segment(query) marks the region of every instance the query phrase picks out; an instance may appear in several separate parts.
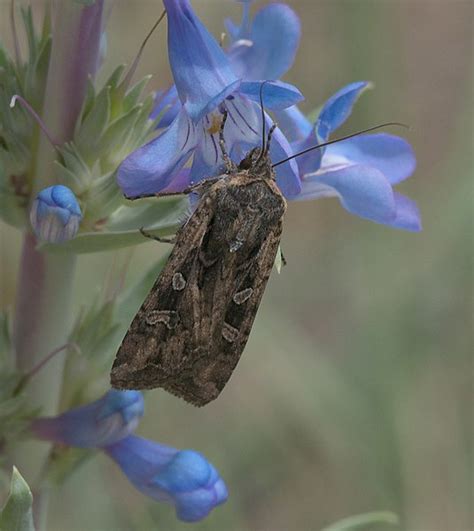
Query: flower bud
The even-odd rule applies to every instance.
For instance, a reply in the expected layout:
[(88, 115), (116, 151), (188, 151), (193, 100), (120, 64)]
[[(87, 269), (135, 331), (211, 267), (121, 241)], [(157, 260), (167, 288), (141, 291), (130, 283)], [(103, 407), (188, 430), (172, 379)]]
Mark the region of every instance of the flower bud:
[(144, 401), (141, 393), (137, 391), (120, 391), (111, 389), (101, 398), (90, 404), (72, 409), (56, 417), (41, 417), (34, 420), (31, 426), (31, 431), (38, 438), (70, 446), (84, 448), (101, 447), (112, 444), (127, 436), (135, 430), (144, 411)]
[(55, 185), (44, 189), (38, 194), (32, 206), (30, 213), (30, 221), (34, 231), (39, 240), (51, 243), (61, 243), (74, 238), (78, 230), (82, 215), (79, 204), (74, 194), (68, 187), (61, 185)]
[(227, 489), (222, 479), (212, 464), (207, 461), (202, 455), (193, 450), (184, 450), (180, 451), (130, 434), (130, 436), (114, 444), (103, 449), (121, 468), (131, 482), (138, 490), (156, 500), (171, 503), (175, 506), (177, 515), (180, 520), (191, 522), (200, 520), (207, 516), (214, 507), (225, 502), (228, 496)]

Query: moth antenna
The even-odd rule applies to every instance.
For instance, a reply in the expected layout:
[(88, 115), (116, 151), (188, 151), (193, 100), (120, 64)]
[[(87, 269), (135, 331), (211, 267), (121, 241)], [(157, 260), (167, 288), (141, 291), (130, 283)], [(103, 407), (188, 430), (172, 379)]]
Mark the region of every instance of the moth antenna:
[(267, 139), (265, 151), (265, 155), (268, 155), (270, 147), (271, 139), (273, 134), (277, 127), (277, 123), (273, 123), (269, 131)]
[(411, 129), (407, 124), (396, 122), (388, 122), (386, 123), (380, 124), (342, 137), (319, 144), (308, 148), (303, 150), (272, 165), (272, 169), (273, 168), (291, 160), (299, 156), (307, 153), (313, 150), (322, 148), (332, 144), (346, 140), (369, 132), (383, 128), (389, 126), (396, 126), (403, 127), (407, 129)]
[(228, 112), (225, 108), (221, 110), (222, 114), (222, 119), (219, 130), (219, 144), (226, 170), (226, 173), (232, 173), (233, 169), (234, 169), (234, 165), (228, 154), (226, 147), (224, 135), (224, 130), (225, 124), (228, 116)]
[(135, 72), (138, 66), (141, 56), (146, 45), (148, 41), (158, 26), (166, 15), (166, 10), (163, 11), (153, 26), (144, 39), (132, 63), (121, 84), (121, 86), (125, 89), (128, 87)]
[(266, 153), (265, 140), (266, 142), (266, 128), (265, 111), (263, 101), (263, 89), (268, 80), (264, 80), (260, 85), (259, 98), (261, 110), (262, 126), (262, 145), (260, 154), (255, 164), (258, 164)]

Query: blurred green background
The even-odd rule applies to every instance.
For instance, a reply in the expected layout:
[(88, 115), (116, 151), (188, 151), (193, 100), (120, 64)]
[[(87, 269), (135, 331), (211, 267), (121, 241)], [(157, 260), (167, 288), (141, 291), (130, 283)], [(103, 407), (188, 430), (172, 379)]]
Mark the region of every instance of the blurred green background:
[[(363, 95), (343, 133), (393, 119), (411, 124), (412, 130), (405, 134), (416, 150), (419, 165), (415, 175), (398, 189), (420, 202), (424, 229), (419, 235), (397, 231), (352, 217), (334, 200), (289, 204), (282, 244), (289, 265), (279, 274), (273, 273), (246, 349), (232, 379), (218, 400), (199, 410), (160, 390), (147, 393), (146, 415), (137, 433), (175, 447), (191, 447), (204, 453), (219, 469), (229, 488), (230, 500), (201, 523), (192, 525), (177, 522), (172, 508), (153, 502), (136, 492), (117, 468), (102, 455), (97, 455), (75, 474), (51, 505), (49, 530), (164, 530), (295, 531), (318, 530), (348, 515), (383, 509), (399, 514), (402, 529), (409, 531), (466, 531), (471, 528), (470, 491), (472, 448), (472, 149), (473, 9), (470, 0), (293, 0), (288, 2), (302, 18), (303, 33), (299, 55), (286, 80), (297, 85), (307, 97), (302, 109), (309, 112), (347, 82), (365, 79), (374, 81), (375, 89)], [(130, 62), (143, 37), (162, 8), (160, 1), (117, 0), (108, 24), (108, 56), (103, 77), (119, 62)], [(81, 256), (76, 288), (78, 307), (87, 303), (101, 285), (112, 261), (125, 260), (131, 251)], [(21, 237), (12, 228), (0, 225), (2, 303), (13, 304)], [(155, 74), (150, 86), (155, 90), (171, 82), (166, 53), (166, 32), (163, 25), (149, 42), (137, 75)], [(230, 0), (193, 0), (196, 11), (216, 35), (221, 35), (225, 16), (239, 17), (239, 6)], [(167, 249), (152, 242), (133, 249), (128, 281), (135, 281)], [(7, 19), (2, 15), (2, 36), (7, 32)], [(3, 14), (8, 1), (0, 0)], [(390, 529), (380, 524), (369, 529)]]

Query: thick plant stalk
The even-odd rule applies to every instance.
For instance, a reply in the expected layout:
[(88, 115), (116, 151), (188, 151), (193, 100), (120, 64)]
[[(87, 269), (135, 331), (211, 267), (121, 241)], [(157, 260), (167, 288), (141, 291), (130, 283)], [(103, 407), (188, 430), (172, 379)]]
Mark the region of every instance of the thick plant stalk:
[[(13, 344), (18, 369), (22, 372), (27, 372), (52, 351), (66, 343), (71, 326), (72, 294), (76, 261), (75, 255), (62, 253), (45, 253), (38, 249), (35, 237), (29, 231), (24, 238), (19, 274), (13, 332)], [(103, 0), (98, 0), (90, 7), (68, 0), (55, 3), (56, 8), (53, 14), (53, 44), (43, 107), (41, 115), (45, 126), (54, 136), (55, 140), (61, 144), (72, 139), (76, 122), (85, 97), (88, 77), (94, 75), (98, 65), (99, 47), (102, 22)], [(43, 414), (50, 415), (56, 412), (62, 381), (64, 354), (59, 352), (28, 384), (27, 391), (31, 405), (41, 408)], [(34, 510), (36, 523), (39, 529), (45, 525), (47, 505), (46, 486), (36, 483), (47, 458), (48, 448), (25, 444), (16, 448), (15, 462), (35, 488)], [(54, 183), (53, 163), (57, 153), (45, 136), (40, 135), (32, 172), (33, 189), (32, 200), (37, 192)]]

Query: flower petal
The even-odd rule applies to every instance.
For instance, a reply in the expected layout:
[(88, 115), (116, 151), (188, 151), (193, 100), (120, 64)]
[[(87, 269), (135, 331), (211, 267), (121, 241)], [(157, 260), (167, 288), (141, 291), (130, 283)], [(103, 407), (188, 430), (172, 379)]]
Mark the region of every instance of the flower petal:
[(169, 126), (177, 116), (181, 107), (181, 103), (177, 91), (176, 86), (172, 85), (170, 88), (164, 91), (158, 91), (155, 95), (153, 109), (149, 118), (153, 120), (162, 114), (156, 128), (164, 128)]
[(290, 142), (302, 141), (308, 137), (313, 129), (313, 125), (299, 109), (296, 105), (284, 109), (275, 111), (275, 114), (278, 124), (280, 128)]
[[(294, 159), (276, 167), (276, 181), (283, 194), (288, 198), (298, 195), (301, 191), (301, 181), (299, 175), (298, 165)], [(277, 162), (284, 159), (293, 154), (292, 149), (288, 141), (282, 131), (277, 127), (273, 134), (270, 145), (270, 157), (273, 163)], [(268, 127), (272, 123), (267, 117)]]
[(144, 412), (144, 403), (142, 394), (137, 391), (120, 391), (111, 389), (101, 398), (87, 405), (75, 408), (55, 417), (41, 417), (34, 419), (30, 427), (33, 434), (38, 438), (70, 446), (83, 448), (100, 447), (112, 444), (126, 437), (136, 429), (138, 423)]
[(156, 193), (167, 188), (176, 174), (182, 167), (190, 156), (198, 140), (195, 126), (188, 117), (186, 111), (182, 109), (170, 127), (155, 139), (135, 151), (124, 160), (118, 169), (117, 180), (119, 185), (127, 197), (136, 197), (142, 195)]
[(370, 86), (370, 82), (362, 81), (352, 83), (344, 87), (338, 91), (326, 101), (320, 113), (315, 126), (317, 138), (319, 142), (324, 142), (328, 139), (330, 134), (344, 123), (351, 113), (353, 106), (362, 92)]
[(405, 196), (394, 191), (394, 196), (396, 207), (396, 216), (395, 220), (387, 224), (393, 227), (414, 232), (418, 232), (422, 230), (420, 213), (416, 202)]
[(299, 200), (315, 199), (321, 197), (338, 197), (343, 207), (351, 213), (363, 218), (390, 225), (396, 218), (396, 206), (393, 192), (390, 184), (380, 171), (369, 166), (347, 164), (323, 168), (312, 174), (306, 175), (302, 183), (302, 192), (292, 199)]
[(179, 96), (191, 119), (196, 122), (216, 106), (228, 95), (237, 89), (240, 82), (236, 76), (225, 53), (214, 38), (196, 16), (188, 0), (164, 0), (168, 22), (168, 45), (170, 65)]
[(416, 159), (412, 148), (407, 141), (397, 136), (382, 133), (378, 134), (364, 135), (360, 136), (328, 146), (326, 149), (324, 161), (330, 164), (336, 159), (358, 164), (366, 165), (374, 167), (382, 172), (392, 185), (402, 181), (410, 176), (416, 168)]
[(174, 504), (179, 519), (186, 521), (197, 521), (207, 516), (214, 507), (226, 501), (228, 494), (224, 483), (214, 467), (200, 454), (192, 450), (185, 450), (181, 451), (132, 435), (106, 448), (106, 452), (121, 468), (133, 485), (140, 491), (156, 500)]
[[(301, 31), (301, 26), (298, 16), (291, 8), (283, 4), (272, 4), (259, 10), (254, 19), (248, 32), (240, 30), (237, 37), (245, 41), (236, 41), (229, 51), (229, 57), (236, 73), (245, 80), (278, 79), (284, 75), (293, 64), (300, 39)], [(245, 40), (251, 41), (250, 47)], [(244, 27), (245, 17), (241, 27)]]
[[(293, 85), (279, 81), (265, 81), (262, 93), (264, 108), (275, 110), (280, 110), (291, 106), (303, 100), (304, 98), (301, 92)], [(260, 92), (263, 81), (242, 82), (240, 86), (239, 92), (245, 95), (253, 101), (260, 102)]]
[(254, 0), (236, 0), (243, 4), (241, 9), (243, 9), (241, 22), (240, 25), (236, 24), (230, 19), (225, 19), (224, 24), (227, 31), (233, 41), (240, 39), (248, 38), (250, 30), (250, 19), (249, 15), (250, 5)]

